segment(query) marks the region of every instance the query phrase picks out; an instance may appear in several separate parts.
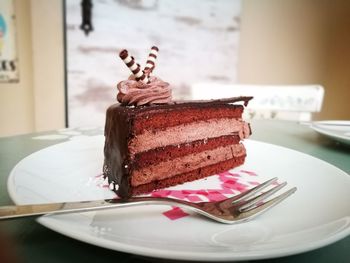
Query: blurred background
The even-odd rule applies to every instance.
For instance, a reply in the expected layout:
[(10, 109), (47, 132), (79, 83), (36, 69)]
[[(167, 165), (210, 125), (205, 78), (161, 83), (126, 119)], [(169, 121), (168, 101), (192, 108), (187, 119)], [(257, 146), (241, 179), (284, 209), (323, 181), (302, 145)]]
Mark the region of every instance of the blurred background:
[[(350, 1), (342, 0), (232, 0), (177, 1), (165, 0), (94, 0), (90, 1), (36, 0), (3, 0), (0, 4), (0, 56), (1, 60), (0, 83), (0, 137), (25, 133), (88, 125), (103, 126), (105, 109), (115, 101), (117, 83), (129, 75), (128, 70), (118, 57), (118, 52), (126, 47), (141, 65), (145, 63), (150, 47), (155, 44), (161, 49), (154, 74), (174, 85), (174, 95), (176, 99), (188, 98), (190, 86), (198, 82), (211, 82), (227, 84), (276, 85), (298, 85), (321, 84), (325, 91), (322, 110), (313, 117), (318, 120), (327, 119), (350, 119), (350, 107), (348, 101), (350, 97)], [(85, 32), (80, 28), (85, 22)]]
[(103, 125), (106, 108), (115, 101), (116, 93), (116, 82), (127, 79), (131, 73), (119, 57), (117, 53), (126, 48), (139, 64), (144, 68), (151, 47), (155, 45), (160, 49), (156, 62), (156, 67), (153, 74), (172, 84), (174, 99), (189, 99), (191, 86), (198, 82), (237, 83), (237, 72), (238, 50), (240, 30), (241, 0), (222, 0), (218, 1), (206, 0), (148, 0), (136, 1), (124, 0), (84, 1), (93, 4), (91, 9), (88, 4), (86, 9), (91, 11), (91, 23), (94, 29), (84, 34), (81, 29), (82, 17), (81, 0), (66, 1), (66, 34), (67, 52), (68, 126)]

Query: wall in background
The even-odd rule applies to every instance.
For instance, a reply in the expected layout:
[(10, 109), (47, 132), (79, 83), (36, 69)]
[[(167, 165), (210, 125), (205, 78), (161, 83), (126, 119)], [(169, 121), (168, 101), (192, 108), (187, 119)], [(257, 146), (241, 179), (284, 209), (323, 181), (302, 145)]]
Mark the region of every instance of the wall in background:
[(19, 64), (19, 77), (20, 79), (18, 83), (0, 83), (0, 136), (4, 136), (62, 128), (65, 126), (64, 77), (63, 14), (63, 4), (62, 0), (33, 0), (27, 1), (15, 0), (15, 8), (17, 31), (17, 40)]
[(349, 101), (350, 97), (350, 1), (345, 1), (337, 0), (336, 4), (332, 10), (332, 14), (330, 24), (329, 46), (327, 56), (326, 67), (324, 77), (324, 85), (327, 87), (325, 101), (321, 117), (325, 119), (345, 119), (350, 120), (350, 105)]
[(17, 50), (19, 61), (19, 83), (0, 83), (0, 136), (22, 133), (34, 130), (34, 102), (33, 98), (32, 71), (31, 33), (30, 8), (30, 1), (15, 1), (15, 5), (14, 8), (16, 16), (17, 38)]
[(350, 36), (349, 32), (350, 24), (350, 1), (334, 0), (319, 1), (315, 0), (291, 0), (287, 1), (271, 0), (260, 1), (256, 0), (244, 0), (242, 8), (242, 20), (238, 79), (240, 83), (255, 84), (322, 84), (325, 88), (325, 97), (322, 112), (315, 117), (319, 119), (350, 119), (350, 107), (348, 101), (350, 97)]
[(64, 58), (63, 9), (63, 4), (62, 0), (31, 0), (31, 23), (32, 27), (33, 81), (34, 97), (35, 131), (39, 131), (52, 130), (65, 127), (65, 77)]

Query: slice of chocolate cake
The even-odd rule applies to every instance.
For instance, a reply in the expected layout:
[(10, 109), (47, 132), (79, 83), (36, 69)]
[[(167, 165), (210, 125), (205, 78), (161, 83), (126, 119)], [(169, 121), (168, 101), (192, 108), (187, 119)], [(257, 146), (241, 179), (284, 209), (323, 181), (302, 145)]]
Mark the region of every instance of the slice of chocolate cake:
[(172, 102), (169, 84), (149, 75), (154, 68), (154, 63), (158, 48), (152, 48), (145, 70), (141, 71), (139, 66), (125, 50), (121, 52), (120, 56), (134, 74), (129, 79), (118, 84), (119, 93), (117, 97), (121, 103), (113, 105), (108, 108), (106, 116), (104, 157), (105, 155), (104, 173), (112, 187), (120, 197), (125, 198), (135, 195), (150, 192), (156, 189), (167, 187), (191, 181), (219, 173), (243, 164), (246, 156), (246, 150), (241, 141), (251, 134), (250, 125), (242, 120), (242, 115), (244, 108), (252, 97), (244, 97), (207, 101)]
[(251, 98), (244, 97), (223, 100), (176, 103), (159, 106), (137, 107), (124, 107), (119, 104), (113, 105), (107, 110), (105, 133), (105, 173), (108, 177), (110, 183), (114, 183), (119, 186), (117, 192), (119, 196), (124, 197), (149, 192), (153, 190), (191, 181), (228, 170), (242, 164), (246, 156), (246, 152), (241, 140), (248, 137), (251, 133), (249, 125), (241, 119), (244, 106), (236, 103), (241, 101), (245, 103)]

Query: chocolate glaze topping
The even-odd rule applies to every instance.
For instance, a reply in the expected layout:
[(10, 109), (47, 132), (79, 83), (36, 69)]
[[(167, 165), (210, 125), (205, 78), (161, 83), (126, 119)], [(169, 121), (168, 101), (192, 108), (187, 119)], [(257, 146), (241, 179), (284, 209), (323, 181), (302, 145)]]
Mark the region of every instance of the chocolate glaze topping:
[[(243, 105), (246, 107), (251, 99), (253, 99), (253, 96), (241, 96), (239, 97), (225, 98), (221, 99), (209, 100), (192, 100), (188, 101), (184, 100), (177, 101), (173, 101), (167, 104), (140, 106), (135, 107), (133, 106), (129, 106), (123, 105), (126, 111), (133, 112), (141, 112), (155, 110), (160, 110), (173, 109), (187, 107), (206, 107), (216, 105), (231, 104), (235, 104), (239, 102), (243, 102)], [(118, 107), (122, 105), (117, 103), (117, 104), (112, 105), (111, 107)]]

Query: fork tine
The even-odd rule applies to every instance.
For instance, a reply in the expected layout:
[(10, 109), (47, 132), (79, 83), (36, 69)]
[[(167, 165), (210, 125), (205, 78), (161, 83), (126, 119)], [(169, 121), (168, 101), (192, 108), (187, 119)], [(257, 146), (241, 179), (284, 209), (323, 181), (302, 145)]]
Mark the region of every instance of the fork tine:
[(228, 199), (231, 202), (236, 202), (240, 201), (245, 200), (253, 196), (265, 188), (276, 182), (278, 178), (276, 177), (273, 178), (260, 184), (255, 187), (243, 192)]
[(295, 186), (287, 191), (264, 203), (255, 207), (243, 210), (240, 215), (240, 219), (250, 218), (259, 214), (266, 211), (266, 210), (271, 208), (279, 203), (288, 197), (296, 191), (297, 189)]
[(267, 199), (269, 197), (287, 185), (287, 183), (285, 182), (275, 186), (269, 190), (258, 195), (246, 201), (242, 202), (242, 204), (239, 208), (240, 212), (241, 211), (245, 209), (248, 209), (254, 206), (260, 202)]

